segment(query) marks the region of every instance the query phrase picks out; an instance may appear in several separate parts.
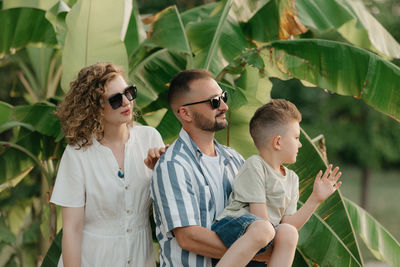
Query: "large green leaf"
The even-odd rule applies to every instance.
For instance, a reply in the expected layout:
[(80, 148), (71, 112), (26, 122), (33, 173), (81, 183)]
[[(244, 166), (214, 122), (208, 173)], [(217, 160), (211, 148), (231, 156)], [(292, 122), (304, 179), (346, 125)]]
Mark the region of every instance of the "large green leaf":
[(14, 108), (13, 115), (19, 122), (31, 124), (39, 133), (57, 138), (59, 141), (63, 136), (61, 129), (60, 122), (54, 114), (55, 109), (55, 105), (51, 104), (43, 103), (38, 103), (38, 104), (27, 106), (18, 106)]
[[(173, 77), (180, 71), (186, 69), (186, 61), (185, 56), (179, 53), (173, 52), (166, 49), (162, 49), (151, 54), (132, 68), (129, 74), (129, 78), (137, 85), (139, 91), (137, 101), (138, 105), (142, 108), (144, 108), (155, 100), (159, 99), (160, 103), (158, 104), (158, 108), (151, 110), (153, 111), (165, 107), (169, 107), (166, 98), (160, 98), (159, 95), (168, 90), (168, 84)], [(144, 112), (150, 111), (149, 109)]]
[(358, 0), (333, 0), (329, 1), (321, 0), (296, 0), (295, 3), (299, 17), (303, 24), (312, 29), (318, 32), (337, 31), (347, 40), (353, 44), (376, 52), (387, 57), (391, 57), (400, 58), (400, 46), (396, 41), (367, 10), (362, 1)]
[(246, 22), (250, 20), (255, 14), (267, 4), (270, 0), (232, 0), (232, 11), (240, 22)]
[(181, 14), (181, 18), (184, 25), (186, 26), (191, 22), (197, 22), (205, 19), (209, 17), (210, 15), (216, 8), (217, 3), (215, 2), (211, 2), (211, 3), (195, 7), (187, 10)]
[(124, 41), (126, 48), (128, 56), (130, 56), (138, 47), (145, 39), (146, 35), (142, 21), (140, 20), (139, 13), (137, 5), (137, 1), (132, 1), (132, 10), (126, 34), (125, 35)]
[(265, 65), (265, 73), (269, 76), (274, 76), (282, 79), (286, 79), (294, 77), (304, 81), (309, 84), (325, 89), (329, 90), (341, 95), (349, 95), (362, 100), (371, 106), (399, 121), (400, 121), (400, 86), (400, 68), (389, 62), (370, 52), (342, 43), (324, 40), (291, 40), (289, 41), (279, 41), (273, 42), (263, 48), (260, 52), (255, 50), (254, 53), (260, 53)]
[(47, 20), (51, 23), (56, 34), (56, 37), (59, 45), (63, 48), (65, 43), (66, 34), (67, 34), (66, 16), (70, 10), (70, 7), (63, 1), (59, 1), (50, 8), (47, 11), (45, 16)]
[(249, 131), (249, 122), (255, 111), (259, 107), (269, 101), (269, 97), (272, 86), (268, 79), (260, 78), (258, 69), (251, 66), (246, 67), (238, 80), (236, 85), (238, 88), (236, 89), (224, 83), (220, 83), (221, 89), (228, 91), (232, 101), (228, 102), (230, 108), (227, 112), (227, 118), (229, 122), (228, 128), (216, 133), (217, 140), (222, 143), (233, 147), (246, 158), (258, 151), (253, 144)]
[(246, 41), (238, 22), (232, 17), (228, 16), (231, 5), (231, 1), (229, 0), (224, 5), (222, 11), (218, 12), (219, 6), (216, 6), (216, 10), (211, 13), (209, 17), (197, 22), (188, 23), (186, 26), (187, 33), (192, 50), (195, 55), (194, 63), (195, 67), (209, 70), (215, 74), (219, 74), (223, 68), (246, 48)]
[(0, 34), (0, 58), (6, 54), (15, 53), (15, 51), (29, 45), (38, 45), (55, 46), (57, 42), (55, 34), (51, 25), (45, 18), (45, 11), (28, 8), (13, 8), (15, 9), (0, 10)]
[(62, 245), (62, 230), (60, 230), (60, 231), (57, 235), (46, 254), (46, 255), (41, 266), (44, 267), (52, 267), (57, 266), (59, 260), (61, 255)]
[(86, 66), (102, 61), (110, 61), (127, 69), (128, 64), (126, 48), (122, 40), (121, 35), (125, 21), (124, 18), (124, 1), (92, 0), (79, 0), (72, 8), (66, 17), (67, 31), (62, 62), (63, 68), (62, 85), (63, 91), (68, 91), (70, 82), (75, 78), (80, 69)]
[(279, 39), (279, 34), (280, 20), (278, 6), (277, 1), (270, 1), (255, 14), (252, 17), (243, 27), (243, 30), (248, 37), (252, 40), (259, 42), (267, 42)]
[[(320, 205), (300, 231), (300, 235), (298, 244), (298, 248), (304, 256), (308, 258), (322, 266), (362, 266), (362, 261), (351, 223), (339, 191), (336, 191), (333, 195)], [(300, 208), (312, 192), (314, 179), (319, 170), (326, 170), (326, 165), (319, 152), (305, 132), (302, 131), (301, 138), (301, 142), (303, 146), (299, 151), (297, 162), (289, 167), (297, 173), (300, 179), (299, 184), (300, 198), (298, 204)], [(318, 245), (314, 244), (318, 241)]]
[(11, 115), (13, 107), (13, 106), (5, 102), (0, 101), (0, 126), (5, 123), (12, 121)]
[(47, 10), (55, 4), (58, 0), (3, 0), (3, 9), (19, 8), (23, 7), (40, 9), (45, 10)]
[(177, 9), (176, 6), (172, 6), (154, 15), (154, 20), (152, 24), (148, 34), (148, 38), (153, 42), (163, 48), (167, 48), (172, 51), (182, 52), (187, 54), (191, 56), (192, 53), (188, 42), (181, 18)]
[(390, 233), (378, 222), (369, 214), (364, 210), (353, 202), (345, 198), (344, 201), (354, 228), (354, 231), (359, 235), (375, 257), (379, 260), (384, 261), (388, 263), (392, 266), (400, 266), (400, 245)]

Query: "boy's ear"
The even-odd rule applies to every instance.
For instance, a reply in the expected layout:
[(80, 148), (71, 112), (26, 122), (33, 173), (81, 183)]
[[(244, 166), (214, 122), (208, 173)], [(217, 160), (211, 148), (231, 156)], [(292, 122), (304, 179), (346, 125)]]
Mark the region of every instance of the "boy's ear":
[(279, 135), (277, 136), (275, 136), (272, 140), (272, 146), (275, 151), (280, 151), (281, 149), (281, 136)]

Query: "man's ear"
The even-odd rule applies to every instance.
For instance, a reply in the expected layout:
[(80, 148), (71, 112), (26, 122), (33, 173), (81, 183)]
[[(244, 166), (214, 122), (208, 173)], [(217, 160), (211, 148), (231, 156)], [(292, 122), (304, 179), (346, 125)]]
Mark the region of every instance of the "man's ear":
[(181, 120), (187, 122), (191, 122), (192, 120), (192, 112), (191, 114), (190, 109), (184, 106), (182, 106), (178, 108), (178, 112), (177, 114), (180, 119)]
[(281, 149), (281, 137), (282, 136), (278, 135), (274, 137), (273, 136), (272, 142), (272, 146), (275, 151), (280, 151)]

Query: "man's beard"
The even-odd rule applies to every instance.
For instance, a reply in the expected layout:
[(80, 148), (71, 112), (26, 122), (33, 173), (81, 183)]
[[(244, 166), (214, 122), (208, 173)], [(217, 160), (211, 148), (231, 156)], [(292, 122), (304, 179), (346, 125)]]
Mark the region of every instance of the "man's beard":
[(215, 120), (210, 120), (205, 117), (201, 113), (193, 112), (194, 120), (195, 125), (200, 129), (206, 131), (215, 132), (223, 129), (227, 127), (229, 123), (225, 120), (218, 122), (216, 117), (224, 113), (225, 112), (221, 112), (213, 119)]

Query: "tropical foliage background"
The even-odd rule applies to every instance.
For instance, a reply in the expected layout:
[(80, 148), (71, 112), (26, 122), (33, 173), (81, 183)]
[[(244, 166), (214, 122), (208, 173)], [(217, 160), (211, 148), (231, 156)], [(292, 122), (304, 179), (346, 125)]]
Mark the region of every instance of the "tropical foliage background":
[[(268, 101), (272, 95), (291, 99), (303, 111), (304, 123), (301, 140), (303, 144), (296, 164), (291, 167), (301, 176), (299, 208), (311, 192), (314, 175), (328, 163), (328, 155), (361, 166), (366, 173), (373, 167), (399, 166), (400, 69), (396, 64), (400, 55), (400, 44), (369, 12), (383, 11), (391, 4), (391, 11), (400, 9), (393, 0), (381, 6), (359, 0), (280, 0), (170, 1), (46, 0), (1, 0), (0, 5), (0, 81), (0, 145), (0, 266), (11, 266), (55, 266), (58, 259), (61, 235), (56, 235), (61, 227), (59, 210), (48, 202), (65, 142), (58, 122), (53, 113), (56, 105), (68, 89), (68, 84), (82, 67), (100, 61), (111, 61), (124, 67), (130, 80), (138, 86), (140, 92), (137, 102), (138, 122), (156, 127), (168, 144), (176, 138), (180, 125), (169, 110), (165, 98), (170, 79), (179, 71), (190, 68), (205, 68), (213, 73), (222, 88), (230, 93), (229, 128), (217, 134), (218, 141), (233, 147), (246, 157), (255, 152), (247, 129), (249, 120), (256, 108)], [(377, 259), (400, 267), (400, 244), (382, 225), (363, 209), (337, 192), (320, 207), (301, 231), (294, 266), (364, 266), (364, 257), (360, 250), (358, 236)], [(327, 141), (328, 149), (326, 154), (325, 139), (318, 134), (334, 133), (335, 143)], [(320, 96), (313, 87), (320, 88)], [(396, 30), (395, 23), (387, 22)]]

